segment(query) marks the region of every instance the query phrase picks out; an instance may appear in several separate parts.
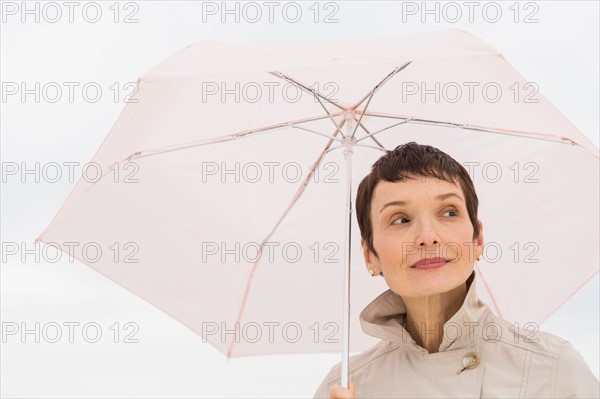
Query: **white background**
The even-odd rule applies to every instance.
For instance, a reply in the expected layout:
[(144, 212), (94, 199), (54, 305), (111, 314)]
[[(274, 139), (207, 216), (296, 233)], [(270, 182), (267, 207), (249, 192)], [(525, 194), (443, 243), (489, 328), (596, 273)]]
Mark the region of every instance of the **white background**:
[[(463, 16), (452, 24), (456, 9), (437, 3), (440, 14), (439, 23), (434, 14), (406, 15), (401, 2), (336, 2), (335, 6), (301, 2), (302, 16), (297, 23), (289, 22), (295, 13), (282, 14), (283, 3), (276, 3), (271, 23), (265, 3), (257, 2), (263, 17), (255, 24), (244, 18), (254, 18), (256, 8), (244, 8), (244, 3), (237, 3), (239, 23), (235, 21), (236, 14), (206, 15), (200, 2), (136, 1), (131, 4), (97, 1), (103, 17), (96, 23), (87, 22), (82, 13), (85, 2), (76, 2), (71, 23), (65, 3), (57, 2), (58, 7), (41, 2), (27, 2), (27, 9), (40, 11), (22, 16), (22, 2), (2, 2), (1, 51), (1, 79), (4, 84), (25, 82), (28, 88), (53, 82), (63, 85), (63, 97), (55, 103), (29, 95), (22, 101), (19, 94), (10, 96), (3, 90), (1, 124), (3, 170), (11, 162), (43, 165), (49, 162), (79, 162), (78, 172), (91, 158), (123, 108), (124, 87), (160, 61), (189, 44), (202, 40), (295, 41), (299, 42), (376, 37), (451, 27), (463, 28), (494, 45), (525, 78), (538, 84), (542, 93), (571, 121), (598, 146), (598, 94), (599, 2), (497, 2), (503, 13), (499, 21), (492, 24), (493, 8), (484, 19), (482, 1), (475, 7), (471, 23), (465, 2), (456, 2)], [(57, 343), (35, 342), (35, 335), (3, 335), (1, 350), (1, 396), (6, 397), (311, 397), (330, 367), (341, 359), (339, 354), (255, 357), (228, 360), (180, 323), (78, 262), (49, 263), (29, 255), (23, 263), (16, 255), (4, 258), (1, 270), (1, 319), (4, 330), (12, 323), (32, 329), (36, 322), (43, 326), (53, 322), (62, 325), (62, 338)], [(2, 193), (2, 242), (26, 243), (27, 249), (49, 223), (75, 184), (65, 176), (56, 183), (36, 182), (34, 176), (3, 176)], [(598, 377), (599, 365), (599, 288), (598, 275), (542, 325), (541, 329), (571, 340)], [(97, 343), (89, 343), (82, 337), (81, 326), (88, 322), (99, 323), (103, 336)], [(87, 82), (97, 82), (104, 91), (99, 101), (92, 104), (82, 96), (81, 87)], [(138, 343), (124, 343), (124, 323), (136, 322)], [(78, 322), (73, 343), (68, 342), (66, 322)], [(71, 104), (64, 82), (79, 82)], [(110, 86), (117, 82), (122, 89), (116, 102)], [(114, 323), (119, 323), (120, 336), (114, 343)], [(337, 22), (324, 23), (325, 16), (332, 12)], [(55, 24), (47, 21), (56, 17), (57, 8), (63, 15)], [(524, 23), (525, 17), (531, 13), (538, 22)], [(122, 22), (131, 13), (136, 23)], [(87, 18), (94, 18), (93, 9), (88, 8)], [(229, 2), (227, 7), (234, 10), (236, 2)], [(222, 3), (211, 3), (221, 11)], [(116, 24), (114, 9), (120, 10)], [(315, 9), (321, 10), (315, 23)], [(515, 23), (515, 9), (521, 10)], [(422, 11), (421, 1), (414, 5)]]

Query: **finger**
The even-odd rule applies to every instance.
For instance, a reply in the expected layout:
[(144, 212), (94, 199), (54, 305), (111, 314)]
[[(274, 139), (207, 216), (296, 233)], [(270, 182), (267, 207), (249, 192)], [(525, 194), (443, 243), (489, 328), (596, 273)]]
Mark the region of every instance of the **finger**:
[(355, 395), (355, 385), (353, 381), (349, 381), (349, 389), (352, 394), (353, 399)]
[(338, 396), (335, 395), (340, 387), (339, 385), (334, 385), (330, 387), (329, 392), (329, 398), (332, 399), (336, 399)]
[(330, 389), (329, 394), (330, 399), (354, 399), (354, 395), (353, 392), (336, 384), (337, 385), (333, 385)]

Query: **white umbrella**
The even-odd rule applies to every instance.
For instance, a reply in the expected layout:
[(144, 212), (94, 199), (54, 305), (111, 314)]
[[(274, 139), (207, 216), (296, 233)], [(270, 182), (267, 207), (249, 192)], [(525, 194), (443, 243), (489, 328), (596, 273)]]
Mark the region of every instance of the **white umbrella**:
[(480, 294), (500, 316), (513, 322), (542, 322), (598, 271), (598, 149), (529, 84), (494, 48), (462, 30), (445, 30), (380, 39), (319, 44), (257, 44), (205, 41), (186, 47), (139, 78), (138, 102), (127, 105), (93, 159), (101, 174), (96, 178), (82, 178), (48, 228), (37, 239), (73, 252), (75, 257), (188, 326), (228, 356), (285, 353), (339, 351), (342, 331), (342, 385), (346, 386), (348, 350), (361, 351), (375, 341), (361, 333), (357, 318), (350, 318), (350, 301), (355, 312), (386, 288), (382, 281), (373, 281), (364, 268), (351, 206), (357, 184), (384, 150), (410, 141), (437, 146), (471, 170), (481, 204), (479, 218), (483, 220), (488, 247), (477, 269), (483, 282)]

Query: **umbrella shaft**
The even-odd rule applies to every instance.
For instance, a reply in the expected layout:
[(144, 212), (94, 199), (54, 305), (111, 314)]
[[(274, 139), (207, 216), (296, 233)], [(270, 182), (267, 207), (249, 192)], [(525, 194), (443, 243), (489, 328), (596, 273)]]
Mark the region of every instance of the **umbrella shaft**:
[(344, 289), (343, 312), (343, 329), (342, 352), (341, 375), (341, 386), (348, 389), (349, 365), (349, 343), (350, 321), (350, 282), (351, 260), (351, 236), (352, 206), (352, 178), (353, 133), (353, 116), (350, 110), (346, 117), (346, 129), (347, 133), (344, 142), (344, 156), (346, 163), (346, 212), (345, 235), (346, 242), (345, 245), (344, 270)]

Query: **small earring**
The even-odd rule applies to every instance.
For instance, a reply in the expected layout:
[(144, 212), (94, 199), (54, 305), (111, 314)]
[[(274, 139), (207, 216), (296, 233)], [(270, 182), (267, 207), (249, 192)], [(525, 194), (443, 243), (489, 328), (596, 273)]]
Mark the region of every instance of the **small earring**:
[(482, 256), (478, 256), (477, 259), (477, 261), (479, 261), (481, 257)]
[(372, 277), (374, 276), (374, 271), (370, 269), (369, 268), (369, 272)]

